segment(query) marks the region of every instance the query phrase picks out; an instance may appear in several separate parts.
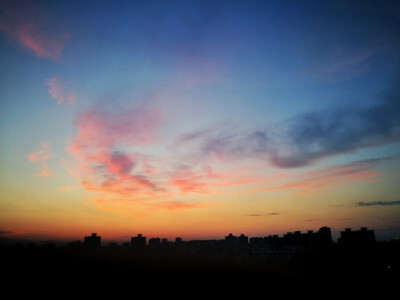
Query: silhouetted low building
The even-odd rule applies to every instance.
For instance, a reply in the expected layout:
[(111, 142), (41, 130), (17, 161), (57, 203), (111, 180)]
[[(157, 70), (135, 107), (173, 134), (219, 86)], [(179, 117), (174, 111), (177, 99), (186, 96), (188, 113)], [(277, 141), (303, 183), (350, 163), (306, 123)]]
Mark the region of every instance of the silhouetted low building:
[(169, 243), (168, 239), (164, 238), (163, 238), (161, 242), (163, 246), (165, 246), (169, 245)]
[(216, 253), (222, 251), (224, 248), (224, 240), (191, 240), (182, 244), (181, 249), (183, 249), (191, 253), (192, 254), (207, 254)]
[(56, 248), (56, 244), (54, 242), (50, 241), (49, 242), (42, 244), (42, 248), (47, 249), (52, 249)]
[(75, 240), (77, 241), (73, 241), (68, 244), (68, 247), (75, 249), (81, 248), (83, 244), (80, 240)]
[(131, 242), (125, 242), (123, 243), (122, 244), (122, 248), (125, 249), (130, 249), (132, 247)]
[(101, 236), (97, 236), (97, 233), (92, 233), (92, 235), (90, 236), (86, 236), (84, 239), (84, 245), (89, 248), (100, 248), (101, 244)]
[(333, 246), (333, 241), (331, 235), (331, 231), (329, 227), (321, 227), (317, 233), (309, 229), (305, 234), (299, 231), (293, 232), (289, 232), (280, 237), (276, 235), (266, 237), (250, 238), (250, 250), (253, 255), (262, 256), (276, 260), (303, 260), (308, 258), (318, 252), (324, 252)]
[(161, 239), (159, 238), (150, 238), (149, 241), (149, 248), (157, 248), (161, 247)]
[(111, 248), (118, 248), (118, 243), (116, 242), (109, 242), (108, 247)]
[(348, 247), (360, 247), (369, 246), (375, 243), (376, 242), (375, 238), (375, 234), (373, 230), (369, 230), (368, 231), (366, 227), (364, 227), (357, 231), (352, 231), (351, 228), (347, 228), (343, 231), (341, 232), (341, 236), (338, 241), (340, 245)]

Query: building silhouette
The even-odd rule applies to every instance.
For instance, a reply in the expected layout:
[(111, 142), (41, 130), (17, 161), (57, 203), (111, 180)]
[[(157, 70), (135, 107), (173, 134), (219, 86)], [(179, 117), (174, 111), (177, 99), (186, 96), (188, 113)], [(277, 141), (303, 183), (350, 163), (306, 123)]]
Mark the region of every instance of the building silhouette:
[(234, 236), (231, 232), (228, 236), (225, 236), (224, 242), (226, 251), (233, 253), (242, 253), (248, 251), (249, 247), (249, 238), (243, 234), (242, 234), (238, 237)]
[(323, 253), (332, 248), (333, 242), (330, 228), (325, 226), (320, 228), (317, 233), (311, 230), (309, 230), (303, 234), (301, 231), (289, 232), (280, 237), (277, 235), (272, 235), (265, 237), (258, 237), (250, 238), (250, 242), (249, 245), (251, 254), (258, 256), (262, 256), (277, 260), (302, 260), (314, 255), (317, 253)]
[[(120, 248), (117, 243), (110, 242), (107, 249), (130, 249), (139, 252), (145, 252), (146, 251), (150, 254), (155, 254), (162, 250), (164, 254), (174, 252), (182, 254), (214, 254), (219, 253), (233, 255), (246, 255), (263, 257), (269, 259), (283, 261), (301, 261), (312, 257), (324, 255), (329, 255), (334, 247), (331, 231), (330, 227), (324, 226), (317, 231), (309, 230), (305, 232), (298, 231), (288, 232), (282, 236), (274, 235), (262, 237), (255, 237), (249, 238), (243, 234), (236, 236), (230, 233), (222, 239), (218, 240), (194, 240), (184, 241), (178, 236), (172, 243), (165, 238), (152, 237), (148, 241), (148, 246), (146, 243), (146, 238), (139, 233), (136, 237), (132, 237), (130, 242), (122, 243)], [(349, 248), (354, 247), (358, 249), (372, 245), (375, 241), (375, 232), (364, 227), (359, 230), (353, 232), (349, 227), (342, 231), (338, 243), (343, 248)], [(90, 236), (85, 236), (83, 245), (88, 248), (99, 248), (101, 245), (101, 237), (94, 233)], [(78, 241), (69, 244), (71, 248), (77, 248), (82, 244)]]
[(243, 234), (241, 234), (237, 239), (237, 247), (238, 251), (242, 252), (246, 252), (248, 250), (249, 246), (249, 238)]
[(226, 238), (224, 239), (225, 243), (225, 247), (226, 251), (231, 252), (233, 252), (235, 249), (236, 243), (238, 238), (231, 233), (229, 233), (229, 235), (224, 237)]
[(150, 238), (149, 241), (149, 248), (160, 248), (161, 246), (161, 239), (159, 238)]
[(353, 232), (351, 228), (346, 228), (344, 232), (343, 230), (339, 239), (338, 238), (338, 243), (343, 246), (348, 247), (364, 247), (369, 246), (375, 243), (376, 242), (374, 230), (369, 230), (365, 227), (362, 227), (359, 231), (354, 231)]
[(91, 236), (86, 236), (84, 239), (84, 245), (89, 248), (100, 248), (101, 244), (101, 236), (97, 236), (97, 233), (92, 233)]
[(333, 244), (332, 236), (331, 234), (331, 230), (329, 227), (323, 226), (325, 227), (320, 228), (316, 237), (316, 246), (320, 249), (324, 248), (328, 248), (332, 246)]
[(142, 234), (138, 234), (137, 237), (132, 237), (131, 240), (131, 247), (135, 250), (142, 251), (146, 249), (146, 237), (143, 237)]

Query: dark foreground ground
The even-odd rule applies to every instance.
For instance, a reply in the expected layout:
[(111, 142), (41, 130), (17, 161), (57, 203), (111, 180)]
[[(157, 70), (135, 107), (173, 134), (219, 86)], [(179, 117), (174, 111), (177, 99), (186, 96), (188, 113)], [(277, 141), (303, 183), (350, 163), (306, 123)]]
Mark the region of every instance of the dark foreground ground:
[(189, 290), (195, 294), (208, 290), (212, 292), (216, 288), (231, 294), (241, 291), (254, 292), (267, 295), (274, 291), (281, 291), (282, 296), (299, 287), (314, 294), (318, 287), (329, 289), (325, 291), (341, 291), (345, 294), (347, 288), (367, 292), (371, 290), (391, 291), (400, 287), (400, 245), (398, 241), (377, 244), (370, 248), (342, 249), (338, 247), (296, 260), (276, 260), (262, 256), (255, 256), (248, 253), (202, 253), (167, 251), (158, 251), (134, 252), (129, 249), (103, 247), (99, 249), (75, 249), (66, 247), (8, 246), (0, 246), (2, 282), (4, 287), (17, 283), (24, 288), (28, 284), (43, 288), (43, 293), (50, 287), (57, 287), (60, 292), (72, 287), (81, 286), (100, 294), (103, 289), (112, 289), (125, 291), (134, 298), (140, 298), (136, 295), (141, 290), (150, 295), (154, 293), (170, 295), (175, 293), (179, 294)]

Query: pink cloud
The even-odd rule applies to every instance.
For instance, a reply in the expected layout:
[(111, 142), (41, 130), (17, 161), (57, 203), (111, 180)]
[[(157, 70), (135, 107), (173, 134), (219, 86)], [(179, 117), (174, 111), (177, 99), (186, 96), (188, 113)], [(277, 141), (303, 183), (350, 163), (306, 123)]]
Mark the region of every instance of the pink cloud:
[(204, 165), (200, 168), (191, 167), (187, 165), (181, 164), (169, 175), (170, 181), (170, 185), (178, 188), (181, 192), (185, 193), (190, 192), (202, 193), (206, 193), (210, 192), (210, 188), (216, 183), (214, 182), (222, 179), (222, 174), (217, 174), (210, 166)]
[(47, 161), (51, 158), (51, 154), (50, 147), (48, 142), (45, 142), (41, 144), (41, 149), (37, 151), (32, 152), (26, 157), (33, 163), (35, 163), (39, 165), (40, 170), (39, 172), (34, 174), (34, 176), (41, 177), (51, 177), (54, 175)]
[(67, 39), (67, 35), (62, 35), (50, 37), (36, 24), (22, 24), (13, 29), (6, 29), (5, 33), (19, 42), (19, 44), (26, 48), (37, 56), (42, 58), (53, 59), (58, 59), (60, 56), (65, 43)]
[(361, 161), (329, 167), (302, 173), (295, 176), (300, 179), (289, 180), (289, 183), (276, 186), (253, 190), (250, 192), (261, 192), (283, 190), (293, 190), (308, 191), (316, 189), (340, 184), (355, 183), (364, 183), (368, 182), (372, 179), (383, 174), (382, 172), (378, 172), (372, 169), (377, 162), (373, 160), (364, 160), (366, 161)]
[(56, 100), (58, 104), (62, 104), (64, 101), (71, 105), (75, 102), (76, 98), (75, 93), (72, 91), (68, 91), (66, 85), (60, 78), (57, 77), (53, 77), (48, 79), (46, 83), (49, 87), (48, 91), (51, 97)]
[(121, 112), (104, 111), (98, 108), (88, 110), (80, 114), (75, 123), (78, 129), (77, 134), (67, 149), (78, 161), (76, 167), (77, 171), (72, 173), (81, 181), (81, 187), (89, 191), (96, 191), (106, 195), (139, 197), (144, 194), (149, 195), (163, 191), (156, 180), (150, 178), (149, 174), (153, 173), (149, 160), (132, 149), (139, 146), (148, 146), (155, 139), (160, 123), (160, 114), (158, 110), (140, 106)]
[(162, 202), (156, 203), (151, 205), (152, 208), (159, 209), (175, 210), (180, 209), (185, 209), (202, 208), (206, 206), (204, 205), (189, 203), (174, 201), (164, 201)]
[(32, 152), (28, 155), (28, 159), (32, 162), (41, 162), (46, 161), (50, 158), (50, 154), (49, 151), (50, 151), (48, 142), (43, 142), (41, 145), (41, 149), (37, 151), (33, 152)]
[(20, 2), (7, 1), (0, 7), (0, 29), (3, 33), (36, 56), (43, 58), (55, 60), (60, 57), (65, 44), (68, 38), (67, 34), (62, 34), (52, 31), (53, 25), (49, 22), (50, 18), (45, 17), (45, 12), (41, 10), (31, 2), (24, 2), (22, 5)]
[(114, 146), (123, 145), (139, 145), (148, 144), (155, 139), (155, 133), (160, 124), (160, 114), (158, 110), (140, 107), (121, 112), (105, 112), (98, 108), (92, 109), (84, 112), (79, 115), (75, 123), (78, 128), (77, 135), (70, 145), (68, 149), (71, 153), (82, 158), (88, 159), (94, 155), (98, 155), (101, 150), (111, 151)]

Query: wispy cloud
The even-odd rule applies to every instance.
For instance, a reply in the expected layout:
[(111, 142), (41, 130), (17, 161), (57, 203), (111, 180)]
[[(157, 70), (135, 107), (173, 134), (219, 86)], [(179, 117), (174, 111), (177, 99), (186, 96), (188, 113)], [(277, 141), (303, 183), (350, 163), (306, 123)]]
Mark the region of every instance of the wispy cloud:
[(174, 210), (181, 209), (185, 209), (202, 208), (206, 206), (202, 205), (193, 203), (182, 202), (176, 201), (163, 201), (161, 202), (156, 203), (149, 205), (153, 208), (160, 209)]
[(358, 201), (357, 206), (391, 206), (400, 205), (400, 201), (374, 201), (372, 202), (359, 202)]
[(60, 186), (59, 189), (60, 191), (65, 192), (73, 191), (75, 188), (76, 187), (68, 186)]
[(334, 45), (330, 45), (320, 46), (318, 50), (311, 51), (312, 54), (309, 60), (306, 61), (307, 67), (301, 72), (301, 76), (311, 79), (313, 83), (329, 83), (348, 80), (364, 74), (372, 69), (373, 63), (373, 57), (379, 51), (375, 45), (358, 45), (356, 46), (337, 43)]
[(61, 79), (57, 77), (53, 77), (48, 79), (46, 83), (49, 87), (48, 91), (50, 95), (53, 99), (57, 101), (58, 104), (63, 104), (61, 103), (66, 102), (70, 105), (74, 104), (76, 100), (75, 92), (68, 89), (66, 83)]
[[(78, 161), (73, 175), (79, 179), (84, 189), (110, 195), (135, 199), (151, 198), (176, 191), (183, 193), (210, 193), (219, 188), (256, 183), (269, 180), (260, 172), (241, 172), (239, 177), (228, 170), (231, 163), (246, 167), (252, 164), (272, 165), (281, 169), (298, 168), (311, 165), (315, 161), (328, 156), (354, 151), (358, 149), (400, 141), (400, 123), (397, 117), (400, 113), (399, 90), (394, 86), (376, 105), (365, 108), (318, 112), (312, 112), (292, 117), (288, 122), (262, 129), (245, 130), (232, 127), (211, 127), (181, 134), (171, 138), (170, 146), (155, 152), (162, 156), (143, 154), (154, 146), (159, 149), (156, 139), (162, 126), (160, 110), (144, 104), (123, 110), (117, 108), (105, 109), (100, 106), (82, 111), (76, 119), (77, 134), (68, 146), (68, 150)], [(304, 172), (299, 176), (288, 176), (256, 188), (250, 186), (245, 192), (262, 192), (284, 190), (310, 191), (318, 188), (351, 182), (366, 183), (382, 174), (374, 169), (378, 163), (395, 158), (389, 157), (358, 161)]]
[(187, 165), (183, 164), (178, 164), (180, 165), (174, 167), (174, 171), (169, 174), (170, 181), (170, 185), (178, 188), (182, 192), (190, 192), (205, 193), (209, 192), (209, 188), (213, 185), (210, 181), (218, 181), (222, 175), (215, 173), (212, 167), (205, 165), (201, 167), (196, 169), (192, 166)]
[(29, 153), (30, 154), (26, 157), (33, 163), (35, 163), (39, 165), (40, 170), (39, 172), (34, 174), (34, 176), (41, 177), (50, 177), (54, 176), (54, 175), (48, 163), (48, 161), (51, 157), (51, 153), (50, 146), (48, 142), (42, 142), (40, 150)]
[(303, 192), (312, 191), (316, 189), (340, 184), (359, 183), (363, 183), (368, 182), (378, 176), (383, 174), (374, 170), (374, 168), (383, 162), (398, 159), (400, 158), (400, 156), (393, 156), (391, 157), (386, 157), (356, 161), (351, 163), (332, 166), (304, 172), (296, 175), (293, 179), (288, 178), (287, 183), (283, 184), (259, 189), (249, 190), (246, 192), (261, 192), (285, 190), (297, 190)]
[(270, 216), (274, 216), (279, 215), (282, 213), (272, 212), (271, 213), (255, 214), (251, 214), (246, 216), (255, 217)]
[(0, 6), (0, 30), (10, 38), (29, 51), (38, 57), (55, 60), (60, 57), (64, 46), (68, 38), (67, 34), (60, 34), (52, 31), (53, 26), (45, 21), (43, 17), (43, 12), (30, 2), (6, 1)]
[(0, 237), (6, 237), (10, 236), (19, 235), (25, 233), (25, 231), (15, 230), (8, 230), (0, 229)]
[(309, 165), (317, 160), (331, 156), (356, 151), (363, 148), (368, 148), (400, 141), (400, 100), (399, 80), (397, 80), (381, 99), (378, 99), (377, 104), (369, 107), (353, 108), (305, 113), (293, 116), (288, 121), (266, 128), (260, 128), (246, 131), (235, 128), (215, 128), (202, 130), (181, 135), (176, 141), (180, 146), (197, 145), (200, 159), (208, 157), (216, 157), (220, 159), (229, 159), (234, 160), (246, 158), (252, 158), (263, 161), (268, 161), (273, 165), (280, 168), (296, 168)]

